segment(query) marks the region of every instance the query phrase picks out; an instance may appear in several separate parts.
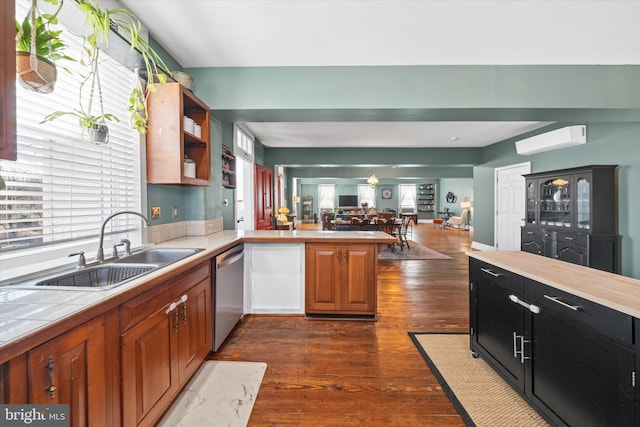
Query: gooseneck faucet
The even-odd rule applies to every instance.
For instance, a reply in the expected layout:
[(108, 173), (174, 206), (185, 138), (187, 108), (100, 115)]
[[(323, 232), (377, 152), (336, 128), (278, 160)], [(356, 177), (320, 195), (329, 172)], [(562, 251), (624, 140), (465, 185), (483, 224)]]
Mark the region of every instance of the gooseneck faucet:
[(124, 214), (129, 214), (136, 215), (142, 218), (147, 226), (149, 225), (148, 219), (142, 214), (134, 211), (121, 211), (113, 214), (107, 217), (103, 222), (101, 228), (99, 240), (99, 246), (97, 251), (96, 260), (99, 264), (104, 262), (104, 253), (103, 249), (104, 233), (106, 225), (113, 217)]

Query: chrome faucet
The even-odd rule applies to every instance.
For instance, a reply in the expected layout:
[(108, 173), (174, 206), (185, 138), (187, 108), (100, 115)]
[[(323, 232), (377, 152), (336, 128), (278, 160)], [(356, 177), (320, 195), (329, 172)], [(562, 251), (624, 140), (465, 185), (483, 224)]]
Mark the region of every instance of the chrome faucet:
[(149, 225), (148, 219), (140, 213), (133, 211), (121, 211), (113, 214), (107, 217), (103, 222), (101, 228), (99, 242), (99, 246), (97, 251), (96, 260), (99, 264), (104, 262), (104, 251), (103, 249), (104, 233), (106, 225), (113, 217), (124, 214), (129, 214), (136, 215), (142, 218), (147, 226)]

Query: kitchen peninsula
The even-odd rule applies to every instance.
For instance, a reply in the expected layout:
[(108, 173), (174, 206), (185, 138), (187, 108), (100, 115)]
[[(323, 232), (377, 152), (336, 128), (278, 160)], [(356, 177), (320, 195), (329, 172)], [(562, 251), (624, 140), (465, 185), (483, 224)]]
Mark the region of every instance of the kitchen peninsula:
[[(305, 313), (306, 264), (305, 248), (314, 247), (334, 261), (335, 272), (347, 268), (368, 270), (374, 273), (356, 273), (349, 276), (362, 279), (354, 287), (367, 300), (362, 313), (375, 317), (376, 271), (378, 246), (384, 246), (396, 240), (382, 232), (226, 231), (204, 236), (179, 238), (156, 245), (165, 248), (201, 248), (200, 252), (112, 289), (97, 291), (90, 290), (20, 289), (9, 284), (0, 288), (0, 403), (71, 403), (72, 416), (87, 419), (91, 425), (154, 425), (211, 350), (211, 326), (212, 258), (243, 241), (247, 255), (245, 266), (245, 313)], [(344, 283), (337, 281), (326, 292), (320, 287), (313, 288), (321, 303)], [(332, 309), (322, 308), (321, 313), (337, 311), (347, 315), (355, 313), (350, 307), (337, 306)], [(159, 364), (141, 364), (139, 358), (161, 360)], [(345, 304), (338, 296), (337, 305)]]
[(524, 252), (475, 252), (469, 252), (470, 326), (470, 345), (472, 354), (483, 358), (552, 425), (592, 426), (601, 425), (640, 425), (640, 396), (636, 379), (640, 365), (640, 280), (635, 279)]

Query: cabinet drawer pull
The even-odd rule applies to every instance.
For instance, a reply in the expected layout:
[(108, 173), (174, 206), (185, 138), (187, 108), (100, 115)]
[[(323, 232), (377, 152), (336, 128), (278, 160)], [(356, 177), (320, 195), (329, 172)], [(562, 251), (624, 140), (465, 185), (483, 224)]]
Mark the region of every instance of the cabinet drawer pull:
[(549, 296), (545, 294), (544, 297), (545, 298), (563, 306), (572, 310), (577, 311), (582, 307), (580, 306), (574, 306), (566, 303), (560, 300), (560, 297), (557, 297)]
[(539, 314), (540, 313), (540, 309), (537, 305), (529, 304), (524, 301), (520, 300), (517, 296), (513, 295), (509, 295), (509, 299), (513, 302), (518, 304), (526, 308), (530, 311), (535, 314)]
[(495, 277), (502, 277), (502, 275), (498, 273), (496, 273), (489, 269), (481, 268), (481, 272), (482, 271)]
[(54, 401), (55, 397), (56, 388), (54, 384), (55, 377), (54, 370), (54, 359), (52, 355), (50, 355), (47, 364), (44, 366), (48, 369), (49, 377), (49, 385), (45, 390), (50, 393), (49, 394), (50, 399)]
[(573, 241), (574, 239), (574, 238), (569, 236), (565, 236), (564, 239), (565, 240)]

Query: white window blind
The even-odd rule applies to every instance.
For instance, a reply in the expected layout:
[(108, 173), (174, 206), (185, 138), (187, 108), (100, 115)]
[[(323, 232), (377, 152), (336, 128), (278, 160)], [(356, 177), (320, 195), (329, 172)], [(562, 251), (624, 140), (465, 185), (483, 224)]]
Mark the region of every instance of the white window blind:
[(319, 210), (327, 209), (332, 211), (335, 207), (335, 184), (318, 184), (318, 206)]
[(416, 188), (415, 184), (398, 184), (399, 194), (399, 198), (400, 208), (401, 212), (417, 212), (416, 197)]
[(368, 204), (368, 208), (375, 208), (375, 188), (373, 188), (368, 184), (358, 184), (357, 188), (358, 190), (358, 201), (359, 205), (366, 203)]
[[(17, 84), (17, 162), (0, 160), (0, 173), (8, 186), (0, 195), (0, 254), (28, 248), (43, 247), (63, 242), (95, 240), (104, 218), (113, 213), (124, 210), (140, 211), (141, 199), (140, 164), (140, 137), (127, 123), (126, 103), (135, 74), (101, 52), (100, 74), (105, 113), (114, 113), (122, 122), (107, 122), (110, 136), (108, 144), (97, 146), (81, 141), (81, 128), (75, 116), (64, 116), (52, 122), (40, 123), (46, 115), (54, 111), (71, 111), (77, 107), (79, 86), (78, 82), (79, 62), (58, 62), (58, 79), (53, 93), (44, 95), (29, 91)], [(112, 220), (106, 232), (132, 233), (128, 237), (140, 242), (140, 220), (137, 216), (121, 215)], [(63, 36), (73, 57), (79, 58), (81, 54), (82, 40), (68, 35), (66, 31)], [(28, 3), (17, 2), (16, 16), (24, 16)], [(101, 114), (94, 98), (93, 115)], [(62, 66), (73, 69), (74, 76), (62, 70)]]

